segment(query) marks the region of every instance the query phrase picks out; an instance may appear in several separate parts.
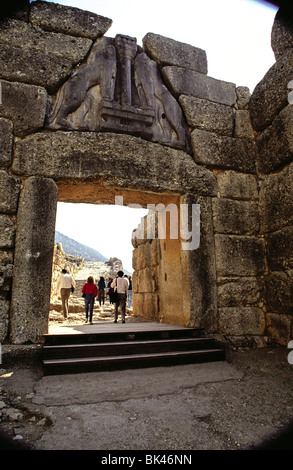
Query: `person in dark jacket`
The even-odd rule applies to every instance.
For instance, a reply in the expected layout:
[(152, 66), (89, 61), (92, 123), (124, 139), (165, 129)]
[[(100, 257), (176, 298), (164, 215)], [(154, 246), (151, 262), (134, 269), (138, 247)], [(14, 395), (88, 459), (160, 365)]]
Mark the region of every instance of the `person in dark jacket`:
[(88, 317), (89, 315), (89, 320), (92, 325), (92, 323), (93, 309), (95, 297), (97, 296), (98, 292), (97, 287), (92, 276), (91, 276), (87, 279), (87, 283), (83, 285), (82, 292), (84, 294), (85, 300), (85, 310), (86, 322), (88, 322)]
[(104, 277), (100, 277), (100, 279), (98, 283), (98, 294), (99, 304), (101, 307), (101, 303), (103, 300), (103, 304), (104, 306), (105, 298), (105, 290), (106, 286), (105, 282)]

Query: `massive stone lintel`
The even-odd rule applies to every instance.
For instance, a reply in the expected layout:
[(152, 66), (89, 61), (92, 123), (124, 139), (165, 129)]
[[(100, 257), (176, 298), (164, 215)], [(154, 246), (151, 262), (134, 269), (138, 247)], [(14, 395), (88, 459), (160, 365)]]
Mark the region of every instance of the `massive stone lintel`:
[(96, 40), (86, 61), (74, 69), (70, 77), (59, 90), (54, 100), (46, 121), (48, 127), (54, 129), (104, 131), (112, 131), (129, 133), (138, 136), (191, 153), (190, 136), (181, 107), (163, 83), (159, 72), (157, 63), (149, 58), (136, 44), (136, 39), (121, 35), (117, 35), (115, 39), (103, 37)]

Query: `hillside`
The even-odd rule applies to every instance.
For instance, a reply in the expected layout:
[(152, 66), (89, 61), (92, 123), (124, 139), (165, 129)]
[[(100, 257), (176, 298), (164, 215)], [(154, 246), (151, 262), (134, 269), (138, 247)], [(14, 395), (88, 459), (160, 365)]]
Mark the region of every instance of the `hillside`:
[(109, 260), (99, 252), (68, 237), (57, 231), (55, 231), (55, 243), (61, 243), (63, 249), (65, 253), (75, 256), (81, 257), (87, 262), (104, 262)]

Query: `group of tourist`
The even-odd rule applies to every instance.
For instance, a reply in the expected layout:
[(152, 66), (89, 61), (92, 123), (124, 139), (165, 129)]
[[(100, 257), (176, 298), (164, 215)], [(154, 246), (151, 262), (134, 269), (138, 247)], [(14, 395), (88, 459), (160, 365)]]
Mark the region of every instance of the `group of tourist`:
[[(114, 304), (114, 313), (115, 317), (114, 322), (117, 323), (118, 317), (118, 309), (120, 305), (122, 323), (125, 323), (126, 303), (127, 302), (129, 308), (132, 308), (132, 276), (124, 275), (123, 271), (118, 271), (116, 279), (110, 278), (107, 286), (104, 277), (101, 277), (97, 284), (96, 284), (93, 276), (89, 276), (86, 283), (82, 286), (82, 297), (84, 297), (85, 305), (85, 321), (92, 324), (93, 310), (95, 300), (97, 296), (98, 298), (100, 306), (105, 303), (105, 299), (106, 289), (108, 289), (109, 301), (110, 303)], [(64, 318), (67, 318), (68, 312), (68, 305), (70, 294), (74, 291), (76, 283), (73, 277), (64, 268), (61, 274), (57, 281), (57, 290), (60, 291)]]

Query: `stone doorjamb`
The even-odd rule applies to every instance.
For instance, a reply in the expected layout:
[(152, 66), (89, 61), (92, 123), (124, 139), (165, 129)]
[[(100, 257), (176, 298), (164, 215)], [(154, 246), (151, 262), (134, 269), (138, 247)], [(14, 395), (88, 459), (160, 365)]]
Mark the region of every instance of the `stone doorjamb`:
[[(203, 202), (216, 193), (214, 176), (211, 171), (197, 165), (189, 155), (182, 151), (172, 149), (131, 136), (106, 133), (76, 132), (38, 132), (16, 143), (13, 172), (25, 179), (21, 195), (19, 211), (17, 217), (17, 227), (14, 277), (12, 295), (12, 306), (10, 324), (10, 338), (13, 343), (38, 342), (47, 329), (49, 305), (51, 270), (57, 200), (98, 203), (114, 202), (113, 194), (124, 195), (126, 204), (137, 203), (142, 205), (144, 194), (148, 194), (152, 201), (163, 202), (179, 196), (198, 200), (199, 194)], [(208, 296), (201, 292), (207, 286), (199, 278), (203, 271), (210, 272), (209, 262), (206, 268), (206, 251), (211, 252), (204, 241), (201, 249), (191, 252), (181, 253), (186, 273), (190, 270), (190, 276), (186, 275), (184, 288), (189, 294), (185, 296), (185, 310), (190, 305), (190, 325), (199, 323), (203, 306)], [(195, 291), (196, 300), (192, 298)]]

